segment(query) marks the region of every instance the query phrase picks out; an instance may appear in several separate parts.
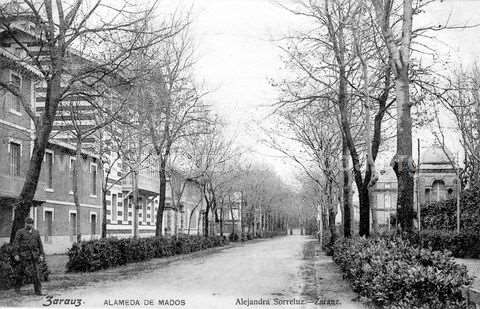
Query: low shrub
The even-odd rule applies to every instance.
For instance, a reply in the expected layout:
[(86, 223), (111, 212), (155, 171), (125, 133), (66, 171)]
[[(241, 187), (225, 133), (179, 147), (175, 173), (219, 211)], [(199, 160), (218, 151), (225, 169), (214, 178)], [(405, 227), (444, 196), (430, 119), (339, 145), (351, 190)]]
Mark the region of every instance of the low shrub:
[(158, 258), (189, 253), (201, 250), (225, 245), (227, 241), (224, 237), (216, 236), (207, 237), (182, 235), (177, 238), (164, 238), (160, 237), (119, 239), (111, 238), (74, 243), (68, 251), (68, 255), (69, 259), (66, 266), (68, 272), (90, 272), (134, 262), (149, 260), (153, 258)]
[(470, 284), (472, 280), (467, 275), (466, 266), (456, 264), (452, 258), (451, 253), (447, 251), (433, 251), (429, 249), (414, 247), (410, 241), (397, 238), (385, 238), (369, 239), (357, 238), (339, 240), (335, 243), (333, 259), (339, 265), (345, 276), (351, 283), (354, 291), (371, 300), (374, 305), (384, 308), (466, 308), (465, 302), (461, 296), (460, 286)]
[(245, 241), (254, 239), (254, 237), (253, 233), (243, 232), (242, 231), (240, 239), (241, 241)]
[(480, 235), (476, 232), (468, 231), (464, 231), (457, 233), (453, 231), (439, 230), (423, 230), (419, 233), (413, 233), (407, 236), (408, 240), (409, 240), (416, 245), (425, 248), (429, 248), (433, 250), (450, 250), (455, 258), (480, 258)]
[(229, 237), (229, 241), (234, 242), (240, 241), (239, 240), (240, 238), (238, 234), (236, 233), (230, 233)]
[[(13, 252), (13, 247), (9, 244), (5, 244), (0, 247), (0, 289), (8, 289), (13, 287), (15, 282), (15, 264)], [(39, 265), (39, 273), (41, 281), (48, 281), (49, 277), (49, 271), (46, 262), (41, 262)], [(28, 276), (24, 279), (24, 283), (32, 283), (32, 276)]]

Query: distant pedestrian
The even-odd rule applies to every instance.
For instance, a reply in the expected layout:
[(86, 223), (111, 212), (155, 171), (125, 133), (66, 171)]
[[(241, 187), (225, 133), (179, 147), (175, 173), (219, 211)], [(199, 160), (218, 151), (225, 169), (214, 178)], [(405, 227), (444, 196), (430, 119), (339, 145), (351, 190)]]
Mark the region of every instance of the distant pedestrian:
[(35, 295), (42, 295), (39, 271), (39, 263), (43, 261), (45, 257), (41, 238), (39, 232), (33, 228), (34, 219), (28, 217), (25, 222), (25, 228), (19, 229), (16, 234), (13, 245), (14, 251), (14, 258), (16, 262), (15, 271), (16, 276), (15, 281), (15, 292), (19, 292), (24, 280), (27, 276), (31, 276), (34, 285)]

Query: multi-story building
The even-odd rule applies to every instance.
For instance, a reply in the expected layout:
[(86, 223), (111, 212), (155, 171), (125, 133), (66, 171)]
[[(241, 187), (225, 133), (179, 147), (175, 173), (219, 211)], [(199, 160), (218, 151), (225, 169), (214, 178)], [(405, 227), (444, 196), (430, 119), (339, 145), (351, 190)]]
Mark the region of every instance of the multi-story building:
[[(13, 215), (15, 197), (17, 198), (23, 185), (31, 154), (33, 129), (32, 122), (24, 108), (25, 104), (34, 110), (35, 106), (33, 91), (34, 83), (39, 79), (39, 75), (34, 68), (24, 63), (13, 54), (0, 47), (0, 69), (2, 82), (8, 83), (21, 91), (23, 104), (19, 98), (4, 90), (0, 94), (0, 138), (2, 146), (0, 150), (0, 198), (2, 202), (0, 209), (0, 242), (8, 241)], [(72, 164), (75, 159), (75, 149), (67, 144), (51, 140), (47, 147), (37, 188), (34, 206), (31, 211), (31, 215), (35, 220), (35, 224), (44, 239), (46, 253), (55, 253), (63, 251), (75, 241), (77, 213), (73, 200), (72, 183)], [(81, 231), (84, 239), (96, 238), (100, 234), (101, 204), (100, 186), (101, 172), (98, 167), (98, 157), (91, 153), (83, 151), (79, 180), (80, 184), (79, 191), (81, 209), (80, 213)]]
[[(96, 144), (105, 141), (94, 135), (83, 140), (84, 148), (79, 178), (81, 211), (78, 218), (73, 201), (71, 176), (75, 153), (68, 115), (63, 107), (71, 103), (81, 112), (78, 125), (85, 128), (93, 124), (92, 116), (95, 112), (89, 103), (80, 97), (68, 97), (68, 102), (62, 102), (57, 113), (49, 145), (44, 158), (40, 179), (35, 197), (35, 206), (31, 214), (45, 241), (45, 246), (48, 253), (63, 253), (75, 239), (76, 229), (76, 220), (80, 220), (81, 233), (84, 239), (99, 237), (102, 217), (102, 185), (105, 181)], [(134, 174), (128, 174), (121, 160), (117, 161), (113, 171), (108, 180), (111, 185), (106, 193), (107, 236), (130, 237), (134, 235), (134, 225), (137, 224), (138, 237), (151, 236), (155, 234), (156, 217), (158, 206), (159, 184), (157, 162), (152, 158), (147, 166), (140, 169), (134, 185)], [(12, 203), (20, 192), (29, 160), (33, 138), (33, 124), (20, 102), (12, 95), (0, 88), (0, 164), (0, 241), (8, 241), (13, 212)], [(28, 64), (26, 53), (21, 46), (0, 28), (0, 80), (20, 89), (31, 110), (38, 113), (43, 111), (45, 100), (45, 84), (36, 68)], [(170, 235), (176, 231), (186, 233), (196, 234), (201, 227), (200, 212), (203, 206), (200, 186), (194, 181), (186, 179), (186, 188), (178, 207), (173, 207), (170, 184), (167, 183), (166, 209), (163, 218), (164, 234)], [(14, 19), (9, 19), (10, 28), (24, 45), (29, 47), (31, 54), (40, 53), (38, 29), (25, 14), (20, 14)], [(76, 65), (92, 62), (71, 51), (71, 56)], [(138, 189), (138, 203), (135, 216), (133, 199), (135, 187)]]

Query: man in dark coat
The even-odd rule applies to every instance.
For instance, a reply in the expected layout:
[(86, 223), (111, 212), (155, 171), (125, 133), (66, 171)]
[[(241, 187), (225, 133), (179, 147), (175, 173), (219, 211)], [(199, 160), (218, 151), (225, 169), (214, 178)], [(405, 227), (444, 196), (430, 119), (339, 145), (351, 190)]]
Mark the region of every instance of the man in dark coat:
[(39, 262), (43, 261), (45, 256), (41, 239), (39, 232), (32, 227), (34, 222), (32, 218), (27, 218), (25, 222), (25, 228), (18, 230), (15, 237), (13, 246), (14, 248), (14, 258), (17, 263), (15, 271), (16, 272), (15, 291), (19, 292), (26, 275), (30, 275), (32, 278), (34, 286), (35, 294), (42, 295), (41, 289), (41, 285), (39, 277)]

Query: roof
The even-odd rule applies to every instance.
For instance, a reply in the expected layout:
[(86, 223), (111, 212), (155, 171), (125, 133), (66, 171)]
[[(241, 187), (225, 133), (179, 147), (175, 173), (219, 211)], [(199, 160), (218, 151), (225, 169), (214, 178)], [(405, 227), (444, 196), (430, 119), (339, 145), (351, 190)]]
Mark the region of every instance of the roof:
[[(63, 142), (54, 139), (50, 139), (49, 142), (49, 144), (54, 145), (68, 149), (74, 151), (76, 151), (76, 147), (73, 145)], [(99, 155), (87, 150), (83, 149), (82, 149), (81, 153), (97, 159), (101, 159)]]
[(43, 77), (43, 75), (38, 69), (24, 61), (19, 58), (4, 48), (0, 48), (0, 58), (2, 58), (11, 66), (17, 67), (19, 70), (23, 70), (26, 71), (32, 75), (36, 77)]
[(434, 144), (423, 151), (420, 157), (420, 163), (423, 164), (446, 164), (451, 165), (451, 160), (455, 160), (453, 155), (447, 148), (443, 149), (438, 143), (434, 143)]

